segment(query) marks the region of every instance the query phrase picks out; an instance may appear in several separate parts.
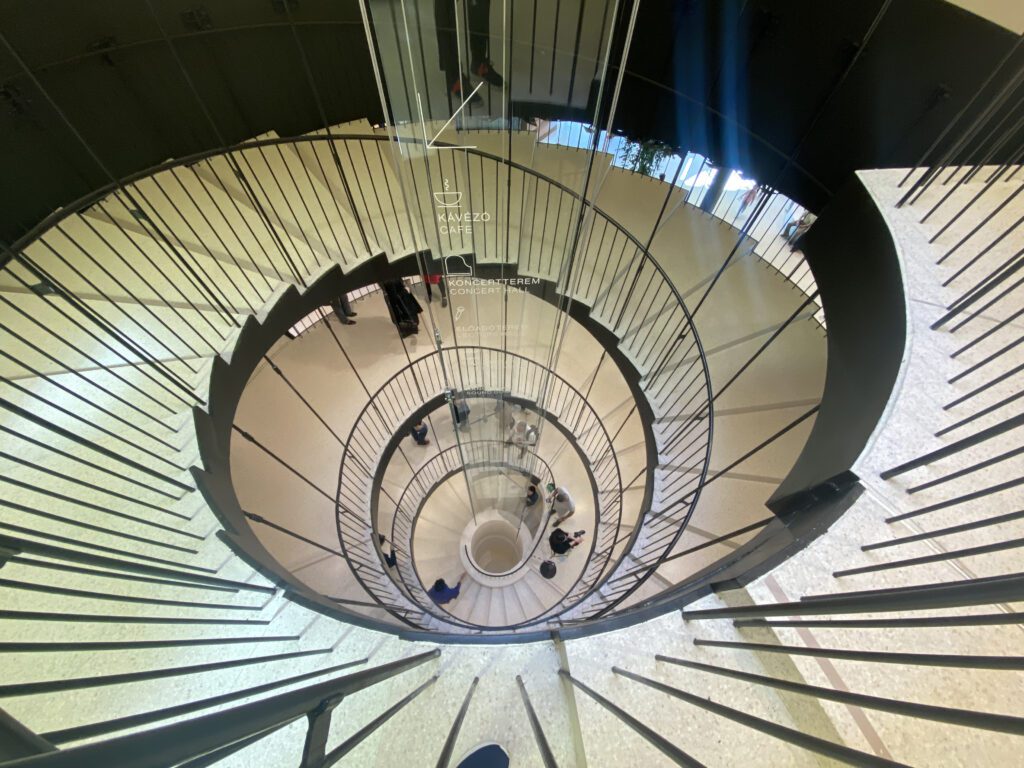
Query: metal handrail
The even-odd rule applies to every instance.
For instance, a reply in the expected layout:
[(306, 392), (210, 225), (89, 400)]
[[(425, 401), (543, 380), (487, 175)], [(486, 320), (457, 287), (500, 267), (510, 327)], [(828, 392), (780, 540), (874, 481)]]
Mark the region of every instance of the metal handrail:
[[(396, 511), (395, 519), (392, 524), (392, 542), (396, 541), (395, 525), (412, 484), (421, 473), (427, 470), (431, 464), (450, 452), (454, 452), (467, 445), (481, 444), (485, 443), (505, 446), (510, 444), (504, 441), (494, 440), (470, 440), (447, 448), (431, 458), (418, 468), (407, 484), (396, 504)], [(545, 467), (547, 477), (553, 478), (554, 474), (549, 464), (537, 452), (526, 449), (526, 453), (530, 454)], [(527, 469), (505, 462), (501, 466), (518, 471), (524, 474), (530, 474)], [(422, 496), (427, 496), (443, 481), (438, 480)], [(481, 462), (472, 466), (481, 466), (485, 465), (498, 466), (489, 462)], [(422, 504), (422, 499), (416, 502), (417, 508)]]
[[(426, 597), (426, 591), (423, 585), (423, 581), (411, 555), (411, 545), (405, 549), (409, 555), (411, 566), (415, 575), (415, 580), (419, 585), (426, 599), (422, 602), (414, 601), (418, 608), (425, 614), (449, 623), (471, 630), (481, 630), (486, 625), (477, 625), (457, 618), (449, 614)], [(429, 496), (433, 489), (448, 479), (454, 474), (463, 470), (461, 465), (452, 469), (435, 481), (434, 485), (426, 492), (425, 497)], [(410, 595), (415, 589), (405, 577), (400, 564), (396, 569), (402, 585)], [(413, 517), (414, 521), (418, 519), (424, 500), (420, 500), (417, 511)], [(529, 555), (517, 568), (524, 566), (529, 561)], [(396, 539), (396, 535), (393, 528), (392, 541), (393, 546)], [(409, 539), (411, 543), (414, 528), (410, 529)], [(459, 446), (453, 446), (444, 452), (455, 450)], [(536, 541), (530, 555), (531, 557), (536, 548)], [(434, 608), (439, 608), (443, 613), (436, 612)], [(491, 466), (486, 463), (481, 463), (481, 466)], [(429, 601), (433, 607), (427, 605)]]
[(107, 740), (15, 760), (4, 764), (4, 768), (79, 768), (85, 765), (115, 765), (119, 768), (161, 768), (215, 752), (268, 733), (314, 712), (326, 702), (333, 702), (421, 665), (440, 655), (440, 649), (436, 649), (376, 667), (220, 711), (152, 729)]
[[(411, 554), (411, 541), (415, 526), (415, 522), (419, 517), (426, 499), (435, 489), (463, 467), (472, 468), (491, 466), (500, 466), (520, 472), (524, 474), (529, 474), (528, 470), (506, 462), (499, 464), (490, 461), (469, 462), (449, 470), (437, 480), (422, 494), (422, 498), (416, 503), (416, 511), (410, 521), (410, 545), (406, 549)], [(467, 445), (481, 443), (494, 443), (508, 445), (502, 441), (478, 440), (463, 443), (449, 448), (430, 459), (427, 463), (420, 467), (407, 484), (396, 506), (396, 514), (392, 524), (392, 544), (396, 541), (395, 527), (402, 510), (406, 494), (418, 475), (430, 464), (449, 452), (456, 452)], [(534, 451), (526, 451), (543, 464), (547, 471), (546, 477), (553, 480), (554, 474), (547, 462)], [(518, 570), (529, 560), (537, 546), (536, 541), (530, 554), (525, 557), (522, 562), (505, 574), (500, 575), (508, 575)]]
[[(713, 436), (713, 398), (706, 356), (698, 335), (692, 331), (693, 339), (701, 365), (706, 394), (705, 402), (708, 425), (708, 434), (704, 459), (695, 491), (680, 496), (686, 500), (687, 510), (677, 529), (676, 533), (662, 550), (662, 555), (651, 567), (649, 571), (638, 578), (635, 584), (602, 609), (602, 615), (611, 609), (639, 588), (669, 554), (681, 535), (699, 498), (700, 489), (705, 481)], [(665, 271), (636, 237), (623, 228), (598, 206), (590, 201), (582, 200), (583, 205), (590, 208), (616, 228), (629, 241), (636, 247), (642, 259), (637, 271), (638, 276), (646, 263), (650, 263), (674, 298), (678, 307), (683, 311), (689, 329), (695, 329), (692, 318), (681, 295), (669, 279)], [(467, 151), (514, 168), (543, 180), (576, 200), (581, 201), (581, 195), (562, 184), (517, 162), (476, 149)], [(634, 534), (622, 554), (629, 552), (643, 529), (643, 522), (648, 510), (642, 509), (640, 523), (634, 529)], [(343, 140), (381, 140), (389, 137), (359, 135), (347, 136)], [(420, 139), (413, 137), (402, 137), (405, 143), (420, 143)], [(612, 572), (624, 561), (621, 556)], [(588, 597), (593, 588), (584, 598)]]
[(531, 703), (524, 683), (521, 676), (517, 674), (516, 679), (532, 730), (545, 768), (557, 768), (557, 764), (534, 709)]
[[(374, 394), (363, 407), (356, 418), (345, 442), (339, 473), (338, 512), (343, 512), (354, 518), (359, 518), (352, 510), (346, 508), (341, 502), (341, 491), (345, 470), (346, 459), (350, 447), (356, 443), (355, 434), (364, 417), (372, 408), (376, 408), (375, 398), (393, 382), (410, 369), (442, 354), (450, 354), (457, 351), (476, 350), (494, 353), (524, 361), (528, 365), (545, 368), (538, 363), (522, 355), (504, 350), (487, 347), (465, 345), (455, 348), (432, 352), (409, 363), (389, 378)], [(617, 488), (621, 489), (622, 483), (617, 461), (614, 457), (613, 443), (602, 421), (580, 392), (561, 377), (551, 372), (563, 387), (574, 395), (593, 416), (594, 424), (600, 427), (604, 443), (607, 447), (603, 451), (611, 451)], [(350, 561), (347, 541), (339, 514), (337, 526), (340, 546), (344, 557)], [(545, 615), (536, 618), (524, 624), (505, 627), (486, 627), (491, 630), (508, 629), (538, 623), (559, 606), (558, 603), (545, 611)], [(384, 605), (385, 603), (355, 570), (352, 571), (361, 585), (374, 599)], [(393, 438), (392, 445), (384, 449), (377, 462), (378, 474), (397, 442)], [(370, 517), (369, 524), (373, 526), (371, 536), (376, 535), (376, 520), (372, 499), (367, 513)], [(586, 574), (586, 568), (566, 594), (567, 598), (573, 597), (573, 591)], [(617, 507), (615, 518), (615, 528), (616, 536), (621, 520), (621, 505)], [(459, 624), (469, 628), (483, 628), (482, 625), (476, 625), (445, 618), (450, 623)], [(371, 473), (364, 470), (373, 488), (379, 487), (378, 479)], [(430, 608), (414, 601), (417, 610), (434, 615)], [(596, 578), (594, 584), (599, 580), (607, 560), (606, 556)], [(573, 606), (587, 595), (574, 597)], [(591, 543), (591, 552), (593, 552), (597, 539), (596, 534)], [(602, 512), (598, 509), (598, 522), (603, 518)], [(404, 438), (404, 433), (400, 433), (398, 439)], [(622, 490), (614, 501), (618, 502)], [(572, 606), (568, 606), (563, 610), (567, 610)]]
[[(306, 136), (248, 141), (228, 147), (209, 150), (166, 162), (111, 183), (82, 198), (48, 217), (15, 243), (13, 251), (20, 250), (65, 218), (77, 213), (111, 193), (123, 190), (125, 186), (159, 173), (190, 165), (202, 160), (233, 153), (247, 153), (264, 147), (329, 142), (341, 143), (367, 141), (378, 142), (390, 140), (390, 136), (369, 135), (321, 136)], [(688, 326), (692, 327), (692, 318), (681, 296), (661, 266), (638, 240), (591, 201), (582, 200), (584, 208), (590, 208), (636, 249), (636, 254), (629, 256), (631, 267), (637, 267), (638, 275), (649, 263), (658, 280), (659, 290), (667, 289), (675, 305), (680, 309)], [(566, 186), (524, 165), (493, 154), (473, 149), (469, 152), (528, 174), (576, 200), (581, 200), (581, 195)], [(698, 337), (691, 332), (690, 337), (695, 347), (707, 402), (711, 402), (711, 391), (706, 357)], [(665, 546), (661, 553), (666, 556), (678, 538), (697, 501), (697, 493), (687, 493), (680, 497), (687, 508), (686, 514), (680, 517), (676, 535)], [(632, 537), (623, 549), (618, 561), (612, 568), (613, 572), (618, 568), (625, 553), (631, 550), (644, 528), (644, 521), (649, 511), (644, 504)], [(709, 454), (712, 434), (710, 406), (706, 413), (709, 425), (704, 446), (704, 473)], [(356, 210), (356, 223), (359, 224), (362, 214)], [(406, 138), (406, 143), (420, 141), (415, 138)], [(658, 566), (655, 562), (644, 578)], [(612, 558), (612, 551), (608, 550), (605, 557)], [(618, 602), (628, 596), (631, 591), (622, 595)], [(154, 223), (158, 234), (163, 230)], [(702, 476), (697, 485), (698, 490), (703, 481)], [(160, 221), (161, 225), (166, 229), (166, 222)], [(643, 578), (635, 586), (639, 586)]]

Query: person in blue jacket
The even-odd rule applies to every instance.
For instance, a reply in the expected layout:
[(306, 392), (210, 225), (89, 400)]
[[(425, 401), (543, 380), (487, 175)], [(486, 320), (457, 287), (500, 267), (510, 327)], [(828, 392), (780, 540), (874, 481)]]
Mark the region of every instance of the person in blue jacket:
[(439, 605), (444, 605), (458, 598), (460, 594), (461, 584), (465, 574), (460, 578), (455, 587), (449, 587), (443, 578), (437, 579), (431, 588), (426, 592), (433, 602)]

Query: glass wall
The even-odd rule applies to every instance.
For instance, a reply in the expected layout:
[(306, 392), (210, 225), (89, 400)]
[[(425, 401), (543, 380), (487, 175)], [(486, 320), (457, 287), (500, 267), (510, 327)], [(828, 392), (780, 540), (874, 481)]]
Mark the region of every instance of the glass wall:
[[(554, 3), (499, 0), (366, 0), (364, 7), (377, 64), (380, 90), (403, 209), (417, 235), (419, 270), (431, 297), (424, 303), (425, 291), (413, 293), (421, 308), (426, 332), (406, 334), (411, 347), (482, 346), (529, 357), (551, 372), (557, 367), (567, 330), (566, 315), (573, 283), (580, 281), (580, 258), (593, 231), (593, 217), (580, 200), (594, 200), (608, 166), (594, 161), (599, 153), (610, 151), (609, 116), (598, 122), (599, 103), (613, 104), (618, 67), (609, 67), (612, 36), (621, 9), (617, 0), (579, 0)], [(464, 435), (468, 420), (484, 431), (482, 411), (493, 412), (488, 435), (472, 434), (474, 439), (514, 439), (526, 430), (532, 441), (543, 441), (546, 386), (541, 385), (539, 400), (523, 410), (504, 403), (507, 387), (485, 388), (483, 372), (454, 367), (445, 370), (453, 421)], [(552, 164), (536, 134), (544, 115), (572, 115), (587, 138), (571, 164)], [(395, 313), (401, 317), (409, 300), (395, 299)], [(553, 290), (546, 304), (531, 297)], [(409, 287), (393, 286), (397, 297)]]

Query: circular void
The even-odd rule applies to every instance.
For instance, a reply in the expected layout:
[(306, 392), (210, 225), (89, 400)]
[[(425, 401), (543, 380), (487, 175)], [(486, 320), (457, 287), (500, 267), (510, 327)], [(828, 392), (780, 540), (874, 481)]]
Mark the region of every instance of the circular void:
[(501, 575), (517, 566), (526, 553), (524, 544), (517, 541), (517, 528), (507, 521), (499, 518), (485, 521), (474, 526), (468, 550), (470, 560), (484, 575)]
[(529, 541), (526, 537), (520, 538), (520, 528), (502, 517), (499, 511), (488, 510), (478, 515), (478, 521), (467, 527), (461, 538), (464, 543), (468, 539), (469, 543), (462, 548), (469, 566), (478, 574), (485, 577), (492, 576), (503, 576), (516, 569), (529, 554)]
[[(239, 403), (240, 422), (260, 425), (250, 442), (239, 430), (232, 440), (232, 481), (249, 524), (263, 542), (283, 553), (284, 577), (307, 599), (336, 603), (340, 612), (367, 615), (370, 621), (445, 634), (534, 633), (603, 615), (636, 589), (650, 571), (635, 567), (636, 557), (650, 563), (673, 546), (696, 500), (710, 442), (702, 363), (692, 333), (679, 335), (663, 349), (637, 354), (642, 345), (667, 337), (658, 324), (628, 337), (635, 350), (610, 347), (609, 323), (564, 313), (556, 293), (543, 285), (539, 294), (479, 295), (460, 314), (476, 330), (456, 336), (489, 342), (487, 317), (508, 313), (528, 329), (506, 348), (482, 343), (423, 347), (423, 339), (398, 338), (384, 297), (372, 290), (361, 297), (357, 327), (325, 315), (299, 338), (274, 349), (272, 361), (253, 375)], [(461, 540), (471, 520), (501, 509), (530, 546), (512, 554), (495, 539), (474, 558), (471, 538)], [(561, 528), (567, 534), (585, 531), (574, 548), (556, 558), (549, 539), (555, 528), (548, 517), (548, 484), (569, 492), (576, 512)], [(462, 585), (459, 598), (439, 604), (428, 592), (438, 580)], [(322, 509), (330, 463), (338, 486), (332, 511)], [(630, 579), (608, 599), (600, 588), (614, 577)], [(669, 451), (659, 452), (657, 418), (664, 422)], [(659, 505), (655, 480), (659, 479), (673, 500)], [(439, 322), (456, 322), (457, 313), (436, 313)], [(541, 563), (555, 561), (553, 577), (541, 573)], [(459, 484), (459, 500), (438, 501)], [(658, 392), (659, 402), (647, 401), (644, 386)], [(557, 337), (549, 333), (554, 319), (564, 325)], [(327, 298), (331, 293), (313, 285), (309, 290)], [(334, 522), (334, 546), (324, 523)], [(645, 356), (649, 361), (649, 380), (643, 378)], [(530, 485), (537, 499), (526, 505)], [(556, 342), (565, 353), (551, 357)]]
[[(336, 602), (341, 610), (444, 634), (544, 632), (593, 599), (643, 537), (658, 458), (650, 404), (644, 400), (638, 355), (608, 348), (607, 327), (563, 313), (557, 294), (542, 286), (540, 296), (523, 291), (505, 301), (500, 294), (476, 296), (461, 315), (479, 341), (489, 342), (487, 318), (506, 312), (525, 325), (516, 349), (478, 343), (424, 348), (421, 339), (398, 339), (384, 297), (371, 290), (360, 302), (358, 327), (347, 327), (329, 315), (273, 353), (273, 363), (252, 375), (238, 409), (244, 423), (262, 422), (259, 444), (233, 438), (232, 477), (248, 518), (261, 540), (285, 549), (289, 583), (299, 583), (318, 600)], [(553, 579), (541, 574), (540, 565), (553, 558), (547, 485), (565, 489), (573, 499), (574, 515), (561, 526), (567, 534), (585, 531), (578, 545), (559, 559)], [(669, 347), (659, 361), (665, 371), (684, 370), (694, 379), (685, 389), (663, 388), (663, 396), (691, 410), (702, 381), (689, 360), (690, 346)], [(485, 546), (462, 535), (492, 512), (503, 514), (520, 538), (489, 537)], [(333, 516), (338, 547), (332, 547), (323, 527), (331, 518), (320, 511), (324, 472), (333, 458), (338, 485)], [(700, 428), (707, 415), (690, 411), (679, 424), (699, 431), (680, 440), (689, 461), (707, 450)], [(440, 578), (451, 585), (464, 581), (460, 598), (440, 606), (427, 592)], [(547, 367), (553, 319), (565, 324), (556, 370)], [(674, 537), (661, 532), (658, 543), (669, 547)], [(276, 463), (276, 474), (266, 472), (268, 458)], [(329, 542), (313, 551), (308, 542)], [(676, 506), (684, 514), (693, 500)], [(456, 319), (440, 312), (438, 322)], [(532, 485), (535, 501), (525, 503)]]
[[(564, 564), (559, 581), (541, 585), (540, 565), (550, 554), (547, 538), (554, 529), (544, 497), (549, 484), (572, 488), (575, 511), (565, 524), (593, 531), (599, 527), (597, 483), (589, 471), (589, 464), (573, 434), (550, 423), (533, 408), (496, 399), (470, 398), (468, 402), (475, 417), (464, 429), (451, 422), (451, 434), (459, 437), (458, 442), (425, 461), (411, 477), (392, 509), (384, 492), (378, 496), (378, 516), (385, 525), (391, 515), (390, 541), (411, 553), (410, 563), (400, 563), (393, 571), (400, 588), (421, 605), (438, 577), (453, 585), (461, 580), (463, 593), (459, 600), (439, 606), (427, 603), (428, 608), (447, 618), (482, 627), (515, 625), (534, 619), (554, 607), (573, 589), (586, 569), (593, 550), (593, 540)], [(394, 487), (407, 473), (406, 457), (396, 451), (383, 475), (381, 488)], [(442, 437), (448, 433), (450, 411), (446, 402), (422, 417)], [(502, 611), (484, 614), (475, 606), (486, 603), (501, 603)], [(525, 431), (538, 436), (528, 447), (520, 438)], [(515, 428), (527, 423), (528, 431)]]

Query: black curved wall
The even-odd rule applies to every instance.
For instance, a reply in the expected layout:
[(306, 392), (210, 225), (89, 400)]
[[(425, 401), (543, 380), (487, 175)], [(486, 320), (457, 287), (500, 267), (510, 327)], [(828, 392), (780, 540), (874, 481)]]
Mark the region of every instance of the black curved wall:
[(853, 177), (833, 197), (805, 238), (803, 250), (818, 287), (828, 329), (826, 382), (820, 407), (813, 428), (793, 467), (767, 504), (780, 515), (806, 505), (807, 499), (819, 495), (821, 486), (845, 487), (854, 478), (850, 470), (868, 442), (884, 412), (898, 377), (906, 341), (906, 304), (899, 258), (888, 224), (859, 178)]
[[(166, 160), (245, 139), (270, 130), (289, 136), (322, 127), (321, 112), (305, 72), (295, 35), (306, 53), (328, 123), (364, 118), (380, 121), (380, 106), (357, 1), (349, 0), (151, 0), (156, 17), (142, 0), (5, 0), (0, 11), (0, 151), (0, 235), (11, 241), (47, 214), (109, 181), (50, 104), (47, 93), (112, 174), (119, 177)], [(615, 124), (632, 137), (655, 138), (709, 155), (716, 163), (742, 168), (814, 209), (820, 208), (855, 168), (910, 165), (967, 101), (1017, 39), (1012, 33), (940, 0), (643, 0)], [(855, 56), (884, 6), (884, 14), (860, 55)], [(189, 87), (190, 78), (210, 114), (208, 120)], [(166, 31), (184, 67), (184, 74), (163, 36)]]

